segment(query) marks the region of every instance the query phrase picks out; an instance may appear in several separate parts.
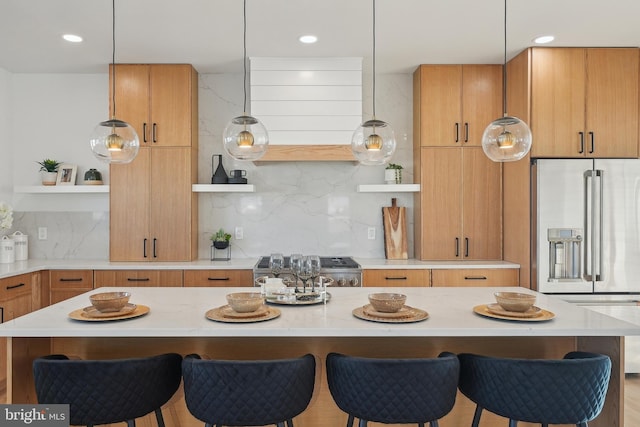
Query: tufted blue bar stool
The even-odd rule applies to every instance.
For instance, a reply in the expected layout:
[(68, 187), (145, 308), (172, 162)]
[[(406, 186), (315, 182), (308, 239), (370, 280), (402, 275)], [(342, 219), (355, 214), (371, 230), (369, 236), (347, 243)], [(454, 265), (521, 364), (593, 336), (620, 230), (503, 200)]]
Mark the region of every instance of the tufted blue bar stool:
[(459, 363), (456, 355), (449, 353), (441, 353), (438, 358), (394, 359), (381, 359), (354, 357), (331, 352), (326, 358), (328, 384), (331, 394), (338, 407), (348, 414), (347, 427), (353, 426), (354, 419), (359, 418), (359, 427), (366, 427), (369, 421), (382, 423), (417, 424), (422, 427), (427, 423), (432, 427), (438, 427), (438, 420), (450, 412), (455, 403), (459, 373)]
[(574, 424), (579, 427), (587, 427), (588, 422), (596, 418), (603, 408), (610, 378), (611, 362), (609, 356), (583, 352), (570, 352), (561, 360), (495, 358), (471, 354), (458, 354), (461, 366), (459, 388), (461, 392), (477, 405), (471, 427), (479, 426), (481, 413), (484, 409), (509, 419), (509, 427), (516, 427), (518, 421), (538, 423), (545, 427), (551, 424)]
[(315, 359), (313, 355), (308, 354), (299, 358), (274, 360), (246, 361), (204, 360), (197, 355), (186, 356), (183, 362), (183, 372), (185, 399), (188, 409), (193, 416), (204, 422), (206, 427), (219, 426), (259, 426), (272, 425), (293, 427), (293, 418), (303, 412), (308, 405), (313, 394), (315, 379)]
[(34, 359), (33, 369), (37, 399), (40, 404), (70, 404), (70, 424), (88, 426), (121, 422), (127, 422), (127, 427), (135, 427), (135, 419), (155, 411), (158, 426), (165, 427), (160, 407), (170, 400), (180, 386), (182, 357), (178, 354), (170, 353), (150, 357), (106, 360), (86, 360), (70, 359), (64, 355), (52, 355)]

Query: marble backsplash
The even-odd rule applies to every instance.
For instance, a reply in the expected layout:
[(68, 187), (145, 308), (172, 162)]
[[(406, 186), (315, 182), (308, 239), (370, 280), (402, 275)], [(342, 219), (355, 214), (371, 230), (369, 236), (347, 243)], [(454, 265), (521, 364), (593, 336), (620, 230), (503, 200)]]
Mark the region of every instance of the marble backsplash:
[[(243, 227), (243, 240), (232, 239), (232, 258), (256, 257), (276, 251), (288, 254), (295, 252), (324, 255), (348, 255), (367, 258), (384, 258), (384, 244), (382, 222), (382, 206), (390, 206), (392, 197), (397, 197), (399, 205), (407, 207), (409, 251), (413, 255), (413, 193), (357, 193), (357, 184), (382, 184), (384, 180), (384, 166), (363, 166), (345, 162), (293, 162), (268, 163), (257, 166), (251, 163), (236, 161), (225, 155), (223, 161), (225, 170), (246, 169), (249, 183), (256, 186), (255, 193), (200, 193), (199, 198), (199, 259), (208, 259), (210, 255), (210, 234), (221, 227), (233, 234), (236, 227)], [(18, 229), (29, 236), (29, 258), (48, 259), (108, 259), (109, 225), (108, 212), (30, 212), (15, 212), (13, 228), (0, 234), (9, 234)], [(211, 155), (223, 153), (221, 135), (228, 119), (242, 112), (242, 74), (201, 74), (199, 80), (199, 183), (209, 183), (212, 175)], [(376, 76), (376, 108), (378, 117), (390, 123), (395, 130), (398, 148), (392, 162), (404, 165), (403, 182), (413, 183), (412, 146), (412, 78), (408, 73)], [(364, 93), (364, 119), (371, 118), (371, 95)], [(38, 227), (48, 227), (48, 240), (37, 240)], [(368, 239), (368, 227), (376, 227), (376, 239)], [(370, 86), (370, 75), (365, 75), (363, 83), (366, 92)]]

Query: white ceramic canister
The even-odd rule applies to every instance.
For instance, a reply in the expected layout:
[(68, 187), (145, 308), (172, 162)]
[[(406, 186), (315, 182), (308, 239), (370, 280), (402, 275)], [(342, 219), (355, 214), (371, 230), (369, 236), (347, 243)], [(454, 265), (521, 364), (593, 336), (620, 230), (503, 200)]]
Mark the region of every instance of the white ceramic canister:
[(3, 236), (0, 240), (0, 263), (11, 263), (15, 262), (15, 256), (14, 243), (13, 239), (12, 239), (7, 236)]
[(8, 236), (14, 241), (15, 261), (19, 261), (28, 260), (28, 235), (24, 234), (20, 231), (15, 231), (12, 235)]

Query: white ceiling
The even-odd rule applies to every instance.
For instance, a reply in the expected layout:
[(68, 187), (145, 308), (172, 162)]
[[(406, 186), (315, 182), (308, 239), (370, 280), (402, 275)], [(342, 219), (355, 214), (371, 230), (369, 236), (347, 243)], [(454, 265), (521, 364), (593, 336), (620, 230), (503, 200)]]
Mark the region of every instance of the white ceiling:
[[(242, 0), (117, 0), (116, 63), (192, 63), (200, 73), (242, 72)], [(502, 63), (504, 45), (503, 0), (377, 0), (377, 73), (412, 72), (420, 63)], [(0, 67), (12, 73), (88, 73), (105, 72), (111, 59), (111, 0), (0, 0)], [(247, 44), (248, 56), (365, 56), (365, 67), (370, 68), (372, 40), (371, 0), (247, 0), (248, 27)], [(551, 46), (640, 46), (640, 0), (508, 0), (508, 57), (532, 45), (533, 37), (551, 33), (557, 38)], [(60, 39), (63, 33), (74, 33), (85, 37), (82, 44), (71, 44)], [(320, 38), (315, 45), (302, 45), (297, 40), (298, 36), (310, 33)]]

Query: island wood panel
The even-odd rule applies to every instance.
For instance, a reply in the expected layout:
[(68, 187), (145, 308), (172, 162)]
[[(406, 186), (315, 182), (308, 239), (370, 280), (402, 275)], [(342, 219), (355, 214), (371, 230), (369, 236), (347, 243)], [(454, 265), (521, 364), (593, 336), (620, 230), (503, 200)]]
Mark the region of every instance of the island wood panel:
[(94, 284), (93, 277), (93, 270), (51, 270), (49, 273), (49, 304), (53, 304), (81, 294), (93, 289)]
[[(10, 338), (13, 362), (12, 402), (35, 403), (31, 366), (31, 361), (37, 356), (52, 353), (61, 353), (87, 359), (107, 359), (125, 357), (140, 357), (169, 352), (177, 352), (183, 355), (197, 353), (212, 358), (246, 360), (297, 357), (307, 353), (315, 354), (317, 362), (317, 380), (313, 398), (308, 408), (294, 420), (296, 427), (321, 427), (346, 425), (346, 416), (333, 402), (327, 386), (325, 364), (326, 354), (332, 351), (358, 356), (389, 358), (412, 357), (434, 357), (442, 351), (467, 352), (496, 356), (530, 358), (560, 358), (567, 352), (577, 349), (595, 351), (609, 355), (614, 363), (609, 392), (602, 415), (590, 423), (590, 427), (620, 427), (623, 413), (620, 401), (623, 397), (621, 363), (622, 354), (616, 349), (621, 339), (614, 337), (594, 337), (577, 339), (573, 337), (481, 337), (369, 338), (346, 337), (342, 338), (301, 337), (281, 338), (136, 338)], [(188, 413), (181, 388), (163, 410), (167, 427), (201, 427), (202, 423)], [(440, 427), (467, 427), (471, 422), (475, 405), (459, 393), (453, 411), (441, 420)], [(494, 427), (508, 423), (504, 418), (485, 412), (480, 427)], [(152, 414), (139, 420), (139, 426), (156, 426)], [(370, 423), (372, 427), (400, 427), (403, 425)], [(523, 427), (534, 427), (529, 423), (518, 423)]]
[(429, 279), (429, 270), (423, 269), (365, 269), (363, 272), (363, 286), (368, 287), (384, 286), (407, 287), (425, 287), (430, 286)]
[(111, 286), (162, 287), (183, 287), (183, 270), (95, 270), (94, 277), (95, 288)]
[(249, 287), (254, 286), (253, 279), (253, 270), (222, 270), (217, 269), (213, 270), (184, 270), (184, 287), (216, 287), (239, 286), (244, 286)]
[(431, 274), (432, 286), (452, 287), (461, 286), (519, 286), (519, 274), (518, 269), (432, 269)]

